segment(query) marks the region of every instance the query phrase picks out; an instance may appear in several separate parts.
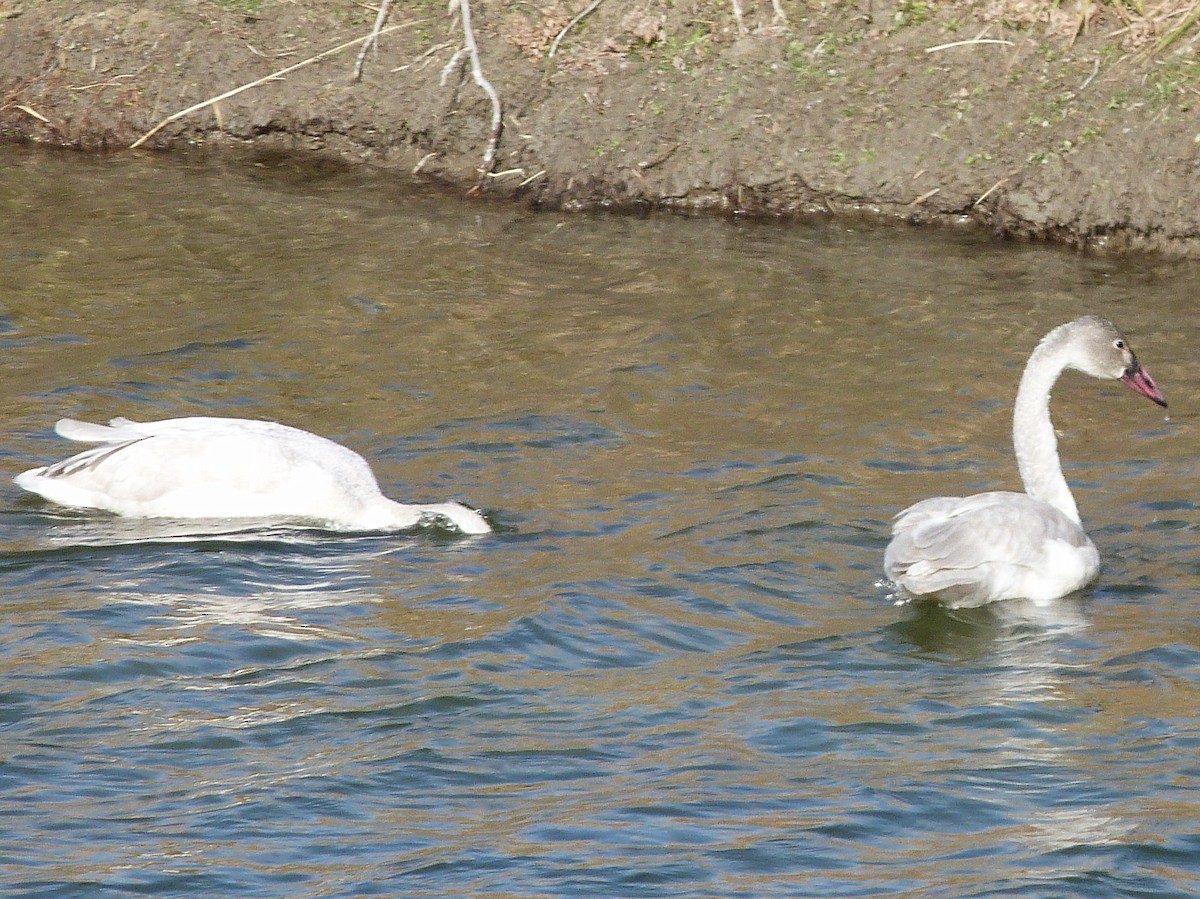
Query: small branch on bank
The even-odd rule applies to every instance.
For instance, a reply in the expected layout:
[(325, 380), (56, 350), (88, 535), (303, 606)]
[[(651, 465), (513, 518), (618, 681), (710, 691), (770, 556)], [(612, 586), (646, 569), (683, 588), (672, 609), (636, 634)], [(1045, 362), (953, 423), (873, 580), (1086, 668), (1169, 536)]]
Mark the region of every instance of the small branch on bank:
[[(301, 68), (343, 51), (360, 43), (371, 40), (372, 34), (351, 40), (290, 66), (175, 113), (165, 119), (130, 145), (129, 149), (136, 149), (166, 126), (192, 113), (213, 105), (245, 91), (279, 79), (288, 74)], [(422, 20), (412, 20), (380, 30), (379, 35), (417, 24)]]
[(16, 108), (36, 119), (48, 125), (51, 124), (50, 120), (29, 106), (20, 104), (16, 104)]
[(745, 35), (747, 32), (744, 21), (744, 15), (740, 0), (732, 0), (731, 4), (738, 34)]
[(584, 18), (596, 9), (604, 0), (594, 0), (591, 4), (578, 14), (566, 24), (556, 37), (548, 51), (547, 58), (553, 58), (557, 51), (559, 44), (567, 33), (569, 31)]
[(429, 48), (409, 63), (390, 70), (393, 73), (404, 71), (417, 65), (423, 62), (436, 53), (452, 45), (449, 43), (441, 43)]
[(471, 62), (473, 80), (487, 95), (491, 102), (493, 111), (490, 135), (479, 171), (481, 179), (468, 193), (473, 194), (480, 193), (487, 178), (494, 168), (496, 154), (503, 124), (501, 103), (498, 93), (485, 76), (483, 72), (471, 18), (470, 0), (450, 0), (450, 10), (452, 15), (456, 11), (460, 14), (465, 46), (452, 57), (451, 61), (443, 71), (443, 83), (454, 65), (461, 59), (464, 52), (468, 54)]
[(989, 196), (1009, 180), (1008, 175), (998, 181), (986, 191), (972, 204), (972, 208), (978, 207)]
[(393, 0), (383, 0), (378, 13), (370, 35), (363, 44), (357, 57), (353, 73), (353, 81), (357, 83), (361, 80), (363, 68), (368, 51), (373, 47), (378, 53), (378, 39), (384, 22), (389, 14)]
[(1076, 94), (1080, 93), (1090, 85), (1098, 73), (1100, 65), (1100, 61), (1098, 57), (1094, 62), (1094, 65), (1091, 73), (1075, 92)]
[(115, 86), (119, 86), (123, 79), (132, 79), (138, 77), (149, 66), (143, 66), (137, 72), (117, 75), (110, 80), (105, 81), (93, 82), (83, 85), (72, 85), (68, 89), (72, 91), (84, 91), (99, 88)]
[(637, 166), (637, 170), (645, 171), (658, 166), (665, 162), (680, 148), (681, 144), (677, 143), (665, 152), (652, 160), (639, 162)]
[(977, 38), (953, 42), (926, 48), (924, 52), (931, 53), (964, 46), (988, 44), (1012, 46), (1014, 42), (1002, 39), (994, 39)]
[(445, 87), (449, 80), (450, 76), (461, 63), (462, 59), (466, 56), (469, 51), (467, 47), (462, 47), (455, 52), (443, 68), (440, 80), (440, 86)]
[(909, 208), (914, 208), (922, 204), (940, 192), (940, 187), (936, 187), (919, 196), (908, 204)]

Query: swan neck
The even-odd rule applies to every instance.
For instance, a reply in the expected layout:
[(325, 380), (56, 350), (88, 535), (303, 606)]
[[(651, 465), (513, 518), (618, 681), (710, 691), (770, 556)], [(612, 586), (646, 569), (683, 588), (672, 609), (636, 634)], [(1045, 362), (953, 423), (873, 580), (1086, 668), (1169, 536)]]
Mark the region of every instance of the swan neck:
[(1033, 352), (1022, 376), (1014, 408), (1013, 440), (1020, 473), (1026, 493), (1033, 498), (1051, 504), (1078, 524), (1080, 520), (1076, 504), (1062, 472), (1056, 437), (1050, 415), (1049, 404), (1052, 388), (1067, 364), (1062, 343), (1056, 331), (1048, 335)]
[(397, 502), (381, 496), (382, 504), (380, 511), (386, 521), (381, 525), (388, 529), (398, 529), (403, 530), (416, 527), (432, 519), (443, 521), (463, 534), (474, 535), (491, 532), (491, 526), (480, 513), (457, 502), (415, 505)]

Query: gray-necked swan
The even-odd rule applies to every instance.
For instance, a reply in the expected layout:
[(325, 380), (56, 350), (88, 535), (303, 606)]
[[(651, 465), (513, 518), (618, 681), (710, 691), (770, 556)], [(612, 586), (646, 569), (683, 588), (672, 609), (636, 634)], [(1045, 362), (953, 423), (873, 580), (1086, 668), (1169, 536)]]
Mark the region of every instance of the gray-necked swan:
[(892, 539), (884, 554), (884, 573), (910, 597), (933, 600), (950, 607), (973, 607), (1001, 599), (1022, 598), (1044, 603), (1084, 587), (1096, 577), (1100, 564), (1098, 551), (1082, 527), (1076, 505), (1062, 472), (1048, 406), (1052, 387), (1064, 370), (1072, 367), (1096, 378), (1119, 379), (1138, 393), (1166, 408), (1164, 397), (1119, 330), (1108, 320), (1089, 315), (1055, 328), (1044, 337), (1033, 352), (1021, 378), (1014, 409), (1013, 441), (1025, 493), (998, 491), (963, 497), (936, 497), (919, 502), (898, 514), (894, 522)]
[(384, 497), (367, 462), (357, 453), (330, 440), (299, 429), (267, 421), (210, 417), (190, 417), (141, 423), (115, 417), (107, 426), (66, 419), (56, 422), (56, 433), (71, 440), (99, 444), (62, 461), (20, 473), (14, 480), (18, 486), (64, 506), (105, 510), (123, 516), (160, 518), (253, 519), (283, 518), (315, 521), (333, 529), (357, 531), (404, 530), (429, 521), (443, 521), (465, 534), (482, 534), (492, 530), (481, 514), (456, 502), (411, 506)]

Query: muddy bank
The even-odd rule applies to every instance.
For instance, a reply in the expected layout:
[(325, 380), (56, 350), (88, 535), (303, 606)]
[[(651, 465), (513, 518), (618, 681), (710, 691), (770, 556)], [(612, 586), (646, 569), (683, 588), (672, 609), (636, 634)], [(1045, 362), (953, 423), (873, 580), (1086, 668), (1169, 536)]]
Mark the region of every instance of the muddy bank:
[[(1045, 21), (1040, 4), (1019, 4), (811, 3), (743, 0), (740, 23), (726, 0), (606, 0), (567, 32), (550, 59), (548, 49), (585, 2), (520, 4), (474, 0), (471, 9), (483, 69), (503, 105), (503, 126), (485, 193), (545, 207), (629, 206), (792, 214), (879, 216), (918, 223), (973, 224), (1002, 235), (1061, 241), (1072, 245), (1200, 256), (1200, 74), (1195, 35), (1187, 31), (1156, 52), (1176, 21), (1124, 21), (1115, 7), (1092, 4)], [(12, 140), (121, 152), (166, 117), (369, 33), (373, 9), (344, 0), (141, 0), (0, 0), (0, 136)], [(248, 147), (324, 154), (444, 181), (463, 191), (475, 185), (491, 132), (493, 106), (463, 63), (446, 69), (463, 36), (441, 0), (399, 0), (359, 82), (351, 79), (357, 44), (183, 117), (154, 134), (145, 147)]]

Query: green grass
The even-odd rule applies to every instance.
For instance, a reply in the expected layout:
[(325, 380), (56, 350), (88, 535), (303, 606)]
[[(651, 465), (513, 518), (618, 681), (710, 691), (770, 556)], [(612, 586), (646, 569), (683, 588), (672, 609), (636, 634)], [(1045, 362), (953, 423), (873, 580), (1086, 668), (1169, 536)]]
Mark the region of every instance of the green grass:
[(923, 0), (902, 0), (896, 6), (894, 14), (895, 24), (900, 27), (920, 25), (929, 19), (933, 13), (932, 4)]
[(670, 35), (656, 45), (665, 58), (660, 64), (665, 68), (676, 65), (675, 61), (679, 60), (686, 64), (693, 55), (701, 59), (706, 57), (711, 46), (711, 38), (707, 29), (697, 24), (686, 36)]
[(1191, 107), (1190, 98), (1196, 95), (1191, 91), (1200, 80), (1200, 62), (1193, 57), (1176, 57), (1169, 61), (1158, 64), (1148, 82), (1149, 98), (1151, 106), (1156, 109), (1163, 109), (1172, 105), (1177, 105), (1185, 111)]
[(257, 14), (261, 12), (264, 5), (263, 0), (216, 0), (217, 5), (227, 10), (247, 14)]

